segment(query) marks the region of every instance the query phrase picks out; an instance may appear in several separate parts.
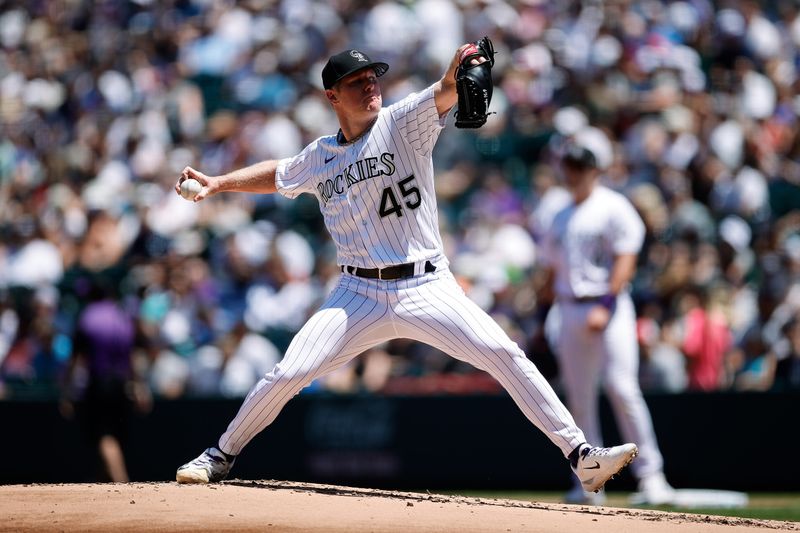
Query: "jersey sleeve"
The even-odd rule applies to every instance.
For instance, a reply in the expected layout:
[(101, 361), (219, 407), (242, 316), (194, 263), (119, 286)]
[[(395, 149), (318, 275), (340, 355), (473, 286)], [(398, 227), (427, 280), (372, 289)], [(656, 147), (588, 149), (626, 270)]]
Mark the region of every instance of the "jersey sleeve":
[(312, 177), (314, 168), (319, 166), (318, 161), (314, 161), (320, 157), (317, 148), (319, 140), (317, 140), (307, 146), (304, 150), (294, 157), (286, 158), (279, 161), (276, 171), (275, 182), (277, 190), (280, 194), (288, 198), (295, 198), (303, 193), (315, 193)]
[(629, 254), (638, 254), (642, 247), (645, 235), (645, 227), (643, 221), (630, 202), (625, 198), (620, 196), (615, 209), (611, 210), (611, 240), (614, 253), (618, 255)]
[(446, 115), (440, 118), (436, 106), (433, 85), (418, 93), (413, 93), (402, 100), (390, 106), (389, 111), (398, 128), (400, 134), (416, 152), (423, 156), (430, 156), (437, 139), (446, 122)]

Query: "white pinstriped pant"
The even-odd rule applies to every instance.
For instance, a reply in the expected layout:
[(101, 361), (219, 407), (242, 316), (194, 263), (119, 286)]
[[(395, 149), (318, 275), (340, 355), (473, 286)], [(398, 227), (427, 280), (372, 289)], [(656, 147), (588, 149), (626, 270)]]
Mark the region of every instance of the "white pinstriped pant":
[(560, 448), (565, 457), (577, 446), (585, 441), (583, 433), (575, 424), (573, 418), (535, 366), (492, 318), (466, 296), (447, 268), (401, 281), (370, 280), (344, 274), (330, 296), (293, 339), (282, 361), (254, 386), (219, 441), (219, 448), (226, 453), (237, 455), (251, 439), (273, 421), (286, 403), (313, 380), (344, 365), (354, 357), (370, 348), (394, 338), (408, 338), (431, 345), (492, 375), (508, 392), (527, 418)]
[(629, 293), (621, 293), (618, 297), (615, 310), (608, 325), (602, 333), (591, 333), (586, 326), (586, 316), (593, 304), (559, 302), (560, 331), (557, 343), (557, 352), (569, 407), (575, 418), (592, 445), (603, 445), (598, 412), (598, 387), (601, 382), (613, 409), (619, 430), (624, 441), (637, 443), (640, 451), (639, 459), (630, 465), (634, 474), (638, 479), (662, 471), (663, 459), (658, 447), (649, 411), (643, 397), (638, 380), (639, 355), (636, 337), (635, 310)]

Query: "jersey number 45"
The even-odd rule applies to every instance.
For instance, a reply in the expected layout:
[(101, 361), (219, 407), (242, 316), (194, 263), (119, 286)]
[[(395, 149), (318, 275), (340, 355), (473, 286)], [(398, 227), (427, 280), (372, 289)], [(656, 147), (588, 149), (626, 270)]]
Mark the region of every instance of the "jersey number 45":
[[(418, 208), (421, 204), (421, 198), (419, 190), (414, 184), (415, 177), (413, 174), (397, 182), (401, 198), (405, 206), (412, 210)], [(382, 218), (394, 214), (398, 217), (403, 217), (403, 205), (398, 200), (394, 186), (389, 186), (384, 189), (382, 193), (379, 209), (379, 214)]]

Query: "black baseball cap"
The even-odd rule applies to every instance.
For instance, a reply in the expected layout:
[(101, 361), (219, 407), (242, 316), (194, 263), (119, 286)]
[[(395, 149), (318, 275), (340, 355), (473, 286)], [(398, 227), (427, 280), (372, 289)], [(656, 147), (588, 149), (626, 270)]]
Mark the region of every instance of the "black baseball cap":
[(354, 49), (349, 49), (330, 57), (322, 72), (323, 85), (325, 89), (331, 89), (338, 81), (352, 73), (365, 68), (373, 68), (378, 77), (382, 76), (389, 68), (388, 64), (381, 62), (374, 62), (364, 53)]

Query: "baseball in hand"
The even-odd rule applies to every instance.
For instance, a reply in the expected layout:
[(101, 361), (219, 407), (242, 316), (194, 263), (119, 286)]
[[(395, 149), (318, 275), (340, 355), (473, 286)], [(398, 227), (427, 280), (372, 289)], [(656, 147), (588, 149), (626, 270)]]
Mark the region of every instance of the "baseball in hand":
[(190, 201), (194, 199), (197, 194), (201, 191), (203, 186), (200, 182), (192, 178), (184, 180), (181, 184), (180, 189), (181, 196), (185, 199)]

